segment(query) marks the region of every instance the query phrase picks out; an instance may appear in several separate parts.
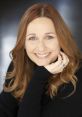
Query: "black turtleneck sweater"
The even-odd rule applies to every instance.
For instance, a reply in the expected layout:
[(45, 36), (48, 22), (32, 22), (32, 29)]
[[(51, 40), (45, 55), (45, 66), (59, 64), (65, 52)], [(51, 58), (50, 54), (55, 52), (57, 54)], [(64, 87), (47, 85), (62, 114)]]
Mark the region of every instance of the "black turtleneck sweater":
[(61, 86), (58, 92), (58, 95), (52, 99), (48, 96), (45, 93), (45, 87), (49, 77), (52, 75), (47, 69), (42, 66), (36, 66), (34, 69), (34, 74), (29, 84), (28, 89), (27, 89), (23, 98), (21, 102), (17, 101), (15, 97), (13, 97), (11, 93), (7, 93), (3, 91), (2, 92), (0, 95), (0, 117), (82, 117), (82, 68), (79, 69), (76, 74), (78, 78), (77, 88), (75, 93), (71, 96), (67, 98), (63, 99), (62, 97), (70, 93), (73, 89), (73, 87), (71, 83)]

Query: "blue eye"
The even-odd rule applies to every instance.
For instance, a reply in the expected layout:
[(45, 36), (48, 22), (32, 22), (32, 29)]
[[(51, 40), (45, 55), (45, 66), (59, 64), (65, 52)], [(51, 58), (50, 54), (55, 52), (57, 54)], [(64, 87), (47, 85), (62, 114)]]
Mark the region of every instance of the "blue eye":
[(47, 39), (53, 39), (55, 37), (51, 36), (47, 36)]
[(36, 37), (30, 37), (29, 40), (36, 40)]

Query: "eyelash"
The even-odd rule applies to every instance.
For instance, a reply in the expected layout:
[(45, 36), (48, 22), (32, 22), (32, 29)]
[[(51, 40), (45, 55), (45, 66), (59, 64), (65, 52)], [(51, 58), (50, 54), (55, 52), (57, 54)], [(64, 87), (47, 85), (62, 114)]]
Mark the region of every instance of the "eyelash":
[(48, 39), (53, 39), (55, 37), (51, 36), (47, 36)]
[[(35, 40), (36, 37), (30, 37), (29, 40), (30, 40)], [(34, 38), (34, 39), (33, 39), (33, 38)]]
[[(36, 40), (38, 38), (34, 37), (31, 37), (27, 40)], [(51, 36), (47, 36), (48, 39), (53, 39), (55, 37)]]

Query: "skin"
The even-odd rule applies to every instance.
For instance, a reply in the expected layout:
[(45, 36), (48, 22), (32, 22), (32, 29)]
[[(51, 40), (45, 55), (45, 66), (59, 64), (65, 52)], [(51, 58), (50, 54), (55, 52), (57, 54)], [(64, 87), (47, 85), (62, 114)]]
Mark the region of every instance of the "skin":
[(66, 65), (67, 65), (68, 61), (68, 57), (62, 52), (60, 51), (60, 47), (56, 32), (55, 33), (55, 28), (53, 23), (52, 20), (46, 17), (41, 17), (37, 18), (33, 20), (28, 24), (26, 34), (25, 46), (26, 52), (28, 56), (33, 62), (39, 66), (44, 66), (49, 71), (54, 74), (55, 73), (59, 73), (57, 72), (62, 71), (61, 69), (63, 68), (59, 67), (61, 68), (57, 70), (57, 68), (62, 63)]

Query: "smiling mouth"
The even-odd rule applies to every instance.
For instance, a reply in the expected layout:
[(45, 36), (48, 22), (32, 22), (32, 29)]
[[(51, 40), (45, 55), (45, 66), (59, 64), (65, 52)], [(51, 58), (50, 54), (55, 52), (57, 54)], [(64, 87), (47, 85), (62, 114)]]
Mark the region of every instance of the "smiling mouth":
[(36, 53), (35, 55), (39, 58), (45, 58), (49, 56), (50, 54), (50, 52), (45, 54)]

